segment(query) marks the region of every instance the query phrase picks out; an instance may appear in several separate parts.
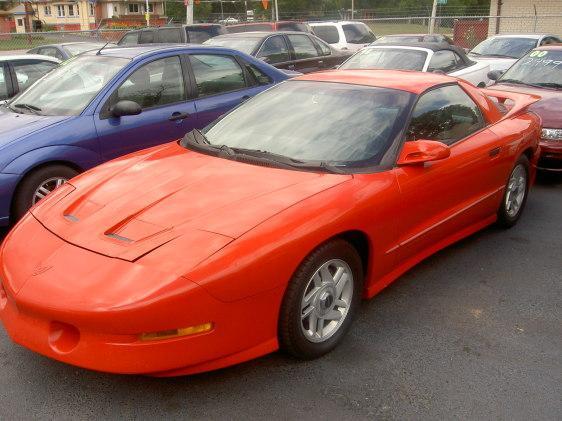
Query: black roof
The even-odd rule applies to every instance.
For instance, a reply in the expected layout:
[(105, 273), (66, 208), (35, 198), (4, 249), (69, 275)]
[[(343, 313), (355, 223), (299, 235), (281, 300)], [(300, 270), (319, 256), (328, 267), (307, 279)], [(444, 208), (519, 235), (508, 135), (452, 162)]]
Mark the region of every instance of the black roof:
[(397, 42), (395, 43), (389, 43), (379, 44), (373, 43), (369, 46), (376, 47), (417, 47), (421, 48), (428, 49), (434, 52), (438, 51), (447, 50), (453, 51), (459, 55), (463, 60), (467, 64), (471, 64), (474, 62), (468, 58), (463, 48), (444, 42)]
[(245, 32), (241, 32), (222, 34), (213, 38), (261, 38), (277, 34), (294, 35), (292, 34), (299, 35), (314, 35), (307, 32), (299, 31), (249, 31)]

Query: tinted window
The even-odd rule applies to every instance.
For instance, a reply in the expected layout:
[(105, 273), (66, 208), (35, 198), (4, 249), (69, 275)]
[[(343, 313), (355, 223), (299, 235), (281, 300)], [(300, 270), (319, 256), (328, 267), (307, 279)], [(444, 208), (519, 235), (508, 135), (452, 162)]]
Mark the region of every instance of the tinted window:
[(7, 76), (5, 72), (4, 66), (0, 65), (0, 100), (4, 100), (8, 98), (7, 78), (5, 77)]
[(435, 89), (423, 94), (414, 108), (410, 125), (407, 131), (407, 140), (414, 140), (423, 139), (440, 141), (449, 145), (484, 127), (484, 122), (480, 110), (468, 95), (457, 84)]
[(447, 73), (451, 72), (455, 70), (457, 66), (455, 55), (452, 51), (446, 50), (441, 50), (434, 53), (431, 59), (427, 71), (429, 72), (436, 71), (441, 71)]
[(288, 38), (291, 43), (293, 47), (296, 59), (302, 59), (313, 58), (318, 56), (318, 52), (312, 41), (308, 36), (304, 35), (288, 35)]
[(140, 44), (154, 43), (155, 39), (155, 31), (149, 30), (145, 30), (147, 31), (141, 31), (140, 33), (139, 40)]
[(202, 26), (200, 27), (192, 27), (186, 28), (188, 34), (189, 42), (192, 43), (196, 43), (200, 44), (206, 41), (211, 38), (226, 32), (222, 27), (216, 26)]
[(129, 100), (134, 101), (141, 105), (143, 109), (178, 102), (185, 99), (185, 92), (183, 76), (179, 57), (169, 57), (151, 62), (134, 71), (118, 89), (116, 101), (123, 100)]
[(348, 43), (357, 44), (372, 43), (376, 38), (374, 35), (365, 24), (359, 23), (355, 24), (346, 24), (342, 25), (342, 29), (343, 29), (346, 40)]
[(499, 37), (495, 38), (489, 38), (483, 41), (470, 52), (475, 55), (486, 55), (502, 57), (520, 58), (537, 45), (537, 39), (527, 38), (505, 37)]
[(246, 87), (244, 76), (242, 69), (232, 57), (215, 55), (190, 55), (191, 64), (196, 81), (198, 93), (199, 97), (223, 93), (242, 89)]
[(254, 24), (227, 26), (226, 29), (228, 33), (234, 33), (254, 31), (265, 31), (269, 32), (273, 31), (272, 25), (267, 23), (260, 24), (259, 22)]
[(320, 48), (323, 56), (331, 55), (332, 53), (330, 46), (323, 41), (317, 38), (315, 38), (314, 41)]
[(337, 27), (334, 25), (321, 25), (319, 26), (313, 26), (314, 34), (326, 42), (330, 44), (339, 43), (339, 33)]
[(182, 41), (181, 34), (182, 28), (163, 28), (158, 30), (158, 39), (160, 43), (181, 43)]
[(307, 24), (295, 22), (279, 22), (277, 25), (277, 30), (284, 31), (292, 31), (309, 32), (309, 28), (308, 28)]
[(56, 67), (57, 67), (57, 64), (51, 62), (34, 60), (32, 61), (25, 61), (13, 62), (12, 65), (15, 72), (20, 92), (26, 89), (36, 81)]
[(284, 39), (282, 36), (273, 36), (266, 39), (266, 40), (260, 49), (257, 57), (266, 59), (265, 61), (272, 64), (289, 61), (289, 53), (288, 48)]
[(135, 33), (130, 33), (125, 35), (119, 42), (118, 45), (134, 45), (138, 44), (139, 33), (137, 32), (133, 32)]
[(205, 45), (212, 45), (221, 46), (234, 49), (243, 52), (247, 54), (252, 54), (256, 50), (258, 46), (261, 41), (261, 38), (253, 37), (243, 38), (238, 36), (236, 37), (217, 37), (211, 38), (204, 42)]
[(422, 71), (427, 58), (427, 52), (418, 50), (411, 50), (396, 48), (374, 48), (368, 47), (361, 50), (340, 66), (341, 69), (386, 69), (409, 70)]
[(56, 48), (52, 47), (43, 47), (38, 50), (37, 54), (44, 55), (56, 58), (60, 60), (64, 59), (64, 57), (62, 53)]
[(412, 94), (403, 91), (347, 84), (307, 81), (290, 81), (275, 86), (250, 100), (205, 130), (208, 140), (213, 144), (267, 151), (300, 160), (324, 161), (353, 166), (377, 164), (400, 131), (410, 107)]
[(503, 82), (522, 83), (547, 87), (558, 88), (562, 88), (562, 50), (534, 50), (518, 61), (500, 78), (499, 83)]
[(251, 75), (253, 76), (256, 81), (258, 85), (266, 85), (272, 83), (272, 79), (270, 77), (255, 66), (251, 64), (247, 64), (246, 67)]

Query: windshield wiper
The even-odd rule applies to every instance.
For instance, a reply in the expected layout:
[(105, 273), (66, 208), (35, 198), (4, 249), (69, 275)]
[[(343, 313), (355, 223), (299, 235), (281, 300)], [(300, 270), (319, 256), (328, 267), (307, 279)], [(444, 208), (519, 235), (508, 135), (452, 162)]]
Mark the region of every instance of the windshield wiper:
[(342, 174), (346, 172), (335, 166), (324, 161), (305, 161), (292, 158), (271, 152), (262, 150), (241, 148), (235, 147), (230, 147), (226, 145), (215, 145), (210, 143), (203, 133), (196, 129), (194, 129), (183, 138), (180, 144), (185, 147), (187, 143), (197, 145), (203, 149), (209, 149), (221, 152), (225, 152), (229, 157), (250, 157), (259, 159), (294, 168), (303, 169), (323, 169), (324, 171)]
[(562, 88), (562, 84), (553, 82), (540, 82), (536, 83), (536, 86), (554, 88), (558, 89)]
[(14, 107), (18, 108), (22, 108), (32, 112), (33, 113), (37, 115), (41, 115), (41, 108), (35, 106), (30, 104), (22, 103), (19, 103), (14, 105)]
[(540, 84), (536, 84), (530, 83), (515, 79), (508, 79), (510, 78), (504, 79), (502, 78), (498, 80), (498, 83), (509, 83), (521, 85), (524, 85), (532, 87), (537, 87), (539, 88), (544, 87)]

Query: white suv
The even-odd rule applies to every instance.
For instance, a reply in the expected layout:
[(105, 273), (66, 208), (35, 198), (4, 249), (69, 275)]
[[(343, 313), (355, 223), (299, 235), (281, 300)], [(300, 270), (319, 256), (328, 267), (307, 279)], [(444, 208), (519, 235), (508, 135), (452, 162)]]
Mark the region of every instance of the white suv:
[(356, 51), (375, 41), (376, 37), (369, 27), (365, 23), (356, 21), (340, 21), (338, 22), (310, 22), (309, 24), (312, 28), (314, 34), (338, 50), (345, 50)]

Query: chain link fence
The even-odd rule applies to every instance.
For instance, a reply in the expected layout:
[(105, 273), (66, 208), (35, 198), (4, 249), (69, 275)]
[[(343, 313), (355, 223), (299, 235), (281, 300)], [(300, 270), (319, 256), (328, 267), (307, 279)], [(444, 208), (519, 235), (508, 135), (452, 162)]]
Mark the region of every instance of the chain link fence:
[(21, 33), (0, 33), (0, 54), (20, 53), (39, 46), (51, 44), (57, 44), (71, 42), (105, 42), (115, 43), (128, 31), (124, 29), (98, 29), (100, 30), (78, 31), (55, 31), (43, 32)]

